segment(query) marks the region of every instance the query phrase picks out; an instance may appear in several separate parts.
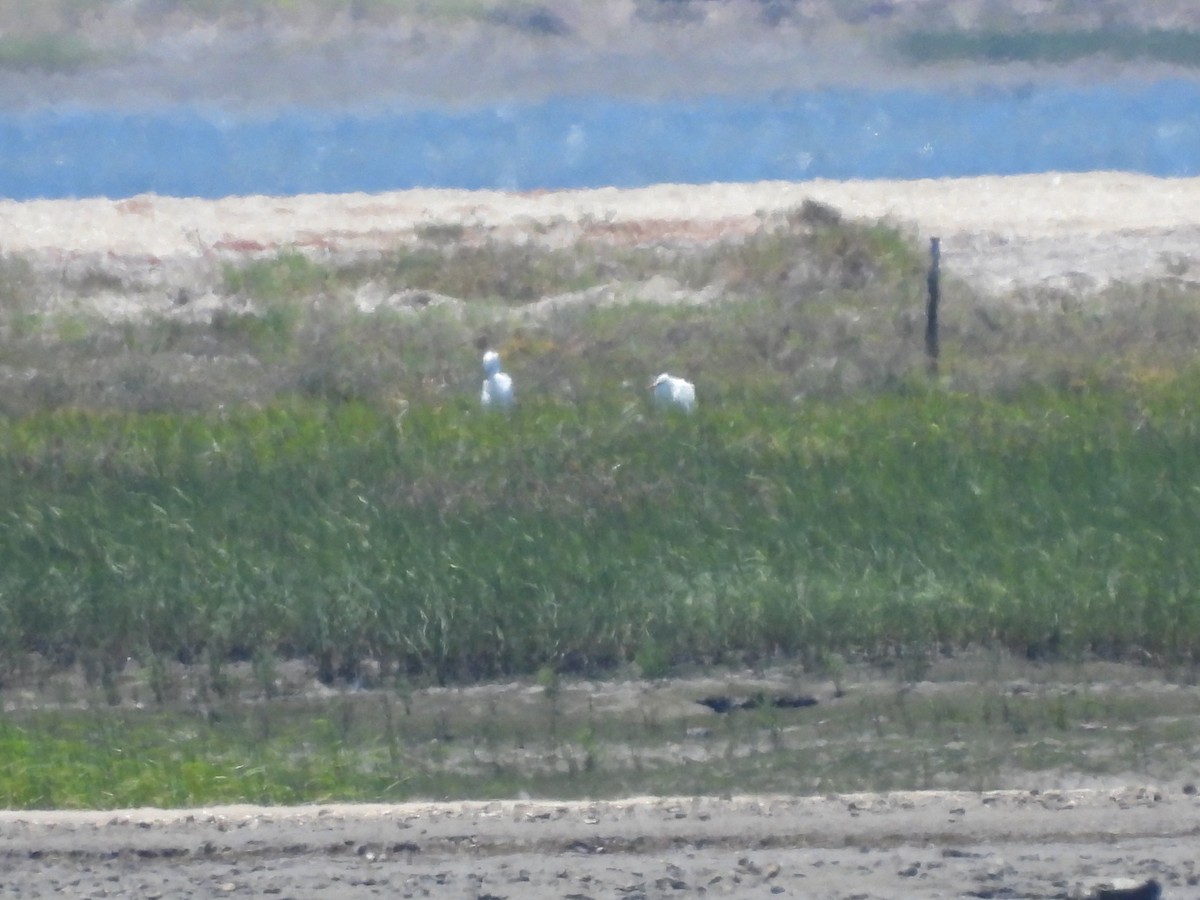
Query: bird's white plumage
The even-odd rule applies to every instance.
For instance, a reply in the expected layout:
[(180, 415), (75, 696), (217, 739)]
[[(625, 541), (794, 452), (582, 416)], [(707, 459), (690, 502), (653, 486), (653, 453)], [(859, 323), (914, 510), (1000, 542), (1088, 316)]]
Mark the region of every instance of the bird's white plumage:
[(501, 370), (501, 362), (498, 354), (494, 351), (488, 351), (483, 358), (483, 366), (486, 377), (482, 384), (481, 397), (481, 403), (484, 408), (491, 409), (509, 409), (514, 403), (513, 383), (511, 377)]
[(695, 386), (684, 378), (672, 376), (664, 372), (655, 378), (651, 385), (654, 401), (657, 406), (667, 408), (676, 408), (690, 413), (694, 411), (696, 404)]
[(499, 372), (494, 375), (490, 376), (484, 381), (481, 394), (481, 401), (484, 407), (491, 408), (508, 408), (514, 403), (512, 379), (505, 373)]
[(483, 367), (486, 375), (490, 377), (501, 371), (501, 363), (499, 355), (497, 352), (490, 350), (483, 355)]

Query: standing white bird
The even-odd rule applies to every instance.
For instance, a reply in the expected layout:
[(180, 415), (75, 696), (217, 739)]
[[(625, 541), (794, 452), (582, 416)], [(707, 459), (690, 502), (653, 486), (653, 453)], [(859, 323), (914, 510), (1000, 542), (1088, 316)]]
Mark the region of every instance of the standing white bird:
[(507, 410), (512, 406), (514, 401), (512, 378), (501, 370), (501, 363), (499, 355), (494, 351), (488, 350), (483, 357), (483, 366), (486, 377), (482, 384), (481, 397), (481, 404), (486, 409), (494, 409)]
[(694, 411), (696, 404), (695, 387), (691, 382), (679, 377), (672, 376), (664, 372), (656, 377), (651, 384), (651, 388), (655, 404), (662, 408), (675, 408), (690, 413)]

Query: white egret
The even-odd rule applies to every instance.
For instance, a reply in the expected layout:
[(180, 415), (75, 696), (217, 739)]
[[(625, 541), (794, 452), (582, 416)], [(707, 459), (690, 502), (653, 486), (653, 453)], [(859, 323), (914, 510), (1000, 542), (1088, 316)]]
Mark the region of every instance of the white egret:
[(495, 409), (506, 410), (512, 406), (514, 401), (512, 378), (501, 370), (501, 363), (499, 355), (494, 351), (488, 350), (483, 357), (483, 366), (486, 377), (482, 384), (481, 397), (481, 404), (486, 409)]
[(651, 388), (655, 404), (662, 408), (675, 408), (690, 413), (694, 411), (696, 404), (695, 387), (691, 382), (679, 377), (672, 376), (664, 372), (656, 377), (651, 384)]

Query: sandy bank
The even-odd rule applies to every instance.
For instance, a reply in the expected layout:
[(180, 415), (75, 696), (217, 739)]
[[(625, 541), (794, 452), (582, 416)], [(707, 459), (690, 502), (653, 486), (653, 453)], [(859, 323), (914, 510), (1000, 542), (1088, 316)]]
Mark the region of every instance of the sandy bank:
[(296, 248), (328, 257), (382, 252), (415, 239), (426, 228), (450, 225), (495, 239), (567, 244), (609, 226), (639, 224), (641, 229), (623, 229), (624, 239), (709, 240), (754, 229), (763, 215), (793, 208), (810, 199), (833, 206), (848, 217), (896, 222), (920, 239), (941, 236), (945, 270), (990, 293), (1031, 286), (1066, 287), (1083, 292), (1116, 281), (1199, 277), (1192, 260), (1200, 246), (1200, 178), (1166, 179), (1123, 173), (1102, 172), (908, 181), (821, 181), (747, 184), (661, 185), (638, 189), (603, 189), (533, 193), (445, 190), (413, 190), (379, 194), (232, 197), (214, 201), (145, 195), (121, 200), (96, 199), (0, 202), (0, 234), (4, 253), (27, 255), (52, 268), (73, 265), (116, 268), (170, 288), (173, 279), (195, 280), (198, 265), (209, 261)]
[(202, 896), (267, 893), (282, 896), (579, 897), (717, 894), (721, 896), (897, 897), (902, 896), (1087, 897), (1097, 884), (1155, 878), (1171, 892), (1196, 880), (1192, 837), (1200, 823), (1200, 802), (1192, 790), (1135, 787), (1100, 791), (915, 792), (817, 797), (655, 798), (569, 803), (523, 801), (275, 808), (233, 807), (179, 811), (141, 810), (95, 813), (0, 813), (0, 849), (4, 888), (83, 896), (104, 887), (107, 896)]

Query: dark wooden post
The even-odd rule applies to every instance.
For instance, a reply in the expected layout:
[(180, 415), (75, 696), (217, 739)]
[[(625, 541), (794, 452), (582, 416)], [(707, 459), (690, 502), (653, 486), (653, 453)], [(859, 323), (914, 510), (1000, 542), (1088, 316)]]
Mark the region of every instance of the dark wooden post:
[(938, 375), (939, 349), (938, 320), (939, 286), (940, 237), (931, 237), (930, 243), (931, 262), (927, 278), (928, 288), (927, 322), (925, 336), (925, 345), (929, 372), (934, 375)]

